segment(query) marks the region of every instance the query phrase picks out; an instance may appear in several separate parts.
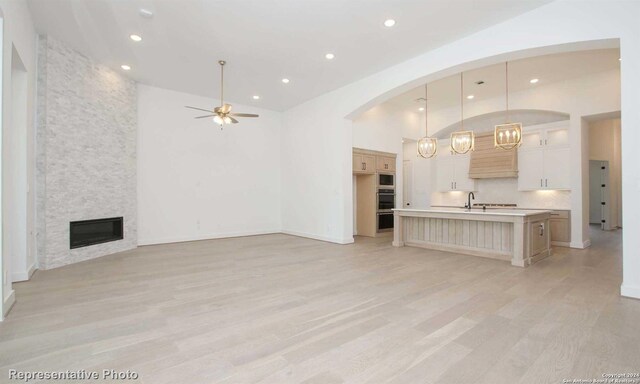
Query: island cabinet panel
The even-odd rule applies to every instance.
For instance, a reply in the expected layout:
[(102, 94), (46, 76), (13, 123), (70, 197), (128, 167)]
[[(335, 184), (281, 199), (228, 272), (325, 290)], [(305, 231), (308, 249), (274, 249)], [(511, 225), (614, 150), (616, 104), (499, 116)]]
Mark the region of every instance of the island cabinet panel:
[(485, 256), (508, 260), (513, 250), (513, 224), (509, 223), (461, 220), (444, 218), (433, 218), (407, 217), (404, 224), (404, 236), (406, 245), (440, 244), (458, 246), (464, 248), (480, 248), (487, 251)]
[(524, 267), (550, 255), (549, 215), (550, 211), (538, 210), (529, 210), (525, 211), (507, 210), (486, 212), (474, 210), (446, 209), (394, 209), (394, 246), (412, 246), (510, 261), (513, 266)]

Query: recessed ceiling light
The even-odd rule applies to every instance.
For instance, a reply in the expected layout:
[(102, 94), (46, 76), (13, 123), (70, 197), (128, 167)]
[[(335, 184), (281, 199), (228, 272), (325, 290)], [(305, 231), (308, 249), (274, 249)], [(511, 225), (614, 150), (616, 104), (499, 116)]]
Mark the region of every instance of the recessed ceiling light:
[(282, 81), (283, 83), (287, 84), (291, 81), (287, 78), (283, 78)]
[(621, 58), (617, 59), (620, 61), (621, 61)]
[(426, 110), (425, 109), (424, 107), (421, 107), (417, 110), (422, 111)]
[(470, 99), (474, 99), (475, 96), (471, 94), (472, 95), (468, 95), (467, 98), (467, 99), (472, 100)]
[(531, 85), (532, 84), (534, 84), (540, 81), (539, 80), (538, 78), (534, 78), (530, 80)]
[(335, 55), (332, 53), (327, 53), (325, 56), (326, 59), (331, 60), (335, 58)]
[(397, 22), (393, 19), (387, 19), (386, 21), (385, 19), (384, 25), (387, 27), (393, 27), (396, 23)]
[(260, 98), (260, 96), (258, 95), (254, 95), (253, 98), (255, 100), (259, 100)]
[(132, 34), (131, 36), (130, 34), (130, 39), (134, 41), (134, 42), (138, 42), (142, 41), (142, 37), (138, 35), (134, 34)]
[(132, 68), (128, 65), (124, 64), (120, 66), (122, 67), (121, 68), (126, 71), (128, 71)]

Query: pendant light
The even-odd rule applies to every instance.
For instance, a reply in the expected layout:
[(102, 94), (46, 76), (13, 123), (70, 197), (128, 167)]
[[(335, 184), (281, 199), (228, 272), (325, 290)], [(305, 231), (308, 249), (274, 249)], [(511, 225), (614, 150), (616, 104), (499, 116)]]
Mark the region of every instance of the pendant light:
[(461, 118), (461, 130), (459, 131), (452, 132), (450, 138), (450, 146), (452, 151), (458, 154), (465, 154), (469, 152), (474, 150), (474, 143), (475, 139), (473, 131), (470, 130), (466, 131), (464, 129), (464, 97), (463, 87), (464, 83), (463, 74), (462, 72), (460, 75), (460, 82)]
[(500, 148), (506, 150), (514, 149), (520, 146), (522, 138), (522, 123), (511, 123), (509, 117), (509, 97), (508, 74), (508, 62), (505, 62), (505, 77), (506, 99), (506, 124), (495, 125), (494, 136), (494, 144), (495, 148)]
[(433, 157), (437, 154), (438, 146), (438, 142), (437, 138), (428, 136), (428, 87), (425, 83), (425, 136), (419, 139), (417, 143), (417, 149), (418, 155), (424, 158), (428, 159)]

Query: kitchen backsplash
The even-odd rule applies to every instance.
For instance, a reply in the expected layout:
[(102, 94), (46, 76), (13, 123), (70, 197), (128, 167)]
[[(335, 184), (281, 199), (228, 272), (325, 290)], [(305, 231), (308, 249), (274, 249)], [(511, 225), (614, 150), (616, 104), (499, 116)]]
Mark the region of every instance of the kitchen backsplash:
[[(571, 209), (571, 191), (550, 190), (542, 191), (531, 191), (523, 192), (517, 190), (517, 179), (479, 179), (477, 182), (477, 189), (473, 203), (516, 203), (518, 207), (525, 208)], [(465, 204), (467, 200), (467, 192), (455, 192), (433, 193), (431, 197), (431, 205), (448, 205), (461, 206)]]

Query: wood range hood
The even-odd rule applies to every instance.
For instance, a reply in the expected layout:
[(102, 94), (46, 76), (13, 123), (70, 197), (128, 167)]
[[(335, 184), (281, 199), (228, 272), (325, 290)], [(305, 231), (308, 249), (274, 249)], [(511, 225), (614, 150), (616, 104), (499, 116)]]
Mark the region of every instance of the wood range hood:
[(494, 147), (494, 135), (491, 131), (490, 133), (482, 133), (475, 136), (475, 150), (471, 152), (469, 171), (469, 178), (476, 179), (503, 178), (518, 178), (518, 149), (506, 150)]

